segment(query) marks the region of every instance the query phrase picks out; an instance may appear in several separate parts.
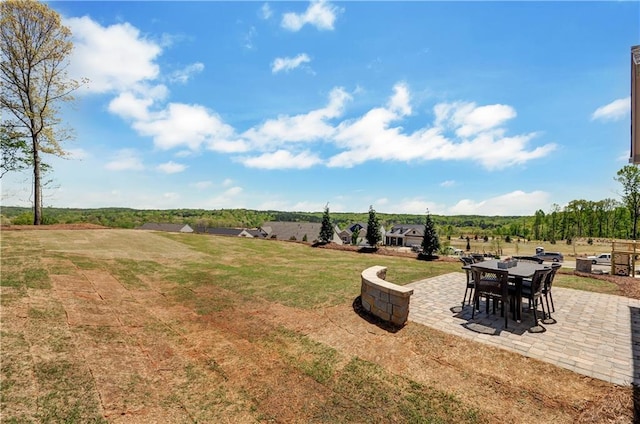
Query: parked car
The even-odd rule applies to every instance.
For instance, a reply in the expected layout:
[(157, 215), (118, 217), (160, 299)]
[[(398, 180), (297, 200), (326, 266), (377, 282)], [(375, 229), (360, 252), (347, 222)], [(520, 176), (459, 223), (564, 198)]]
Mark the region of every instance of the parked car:
[(562, 253), (558, 252), (545, 252), (544, 251), (536, 253), (535, 257), (539, 258), (545, 261), (562, 262), (563, 262), (564, 259)]
[(448, 246), (444, 249), (444, 253), (448, 255), (462, 256), (464, 253), (465, 252), (461, 249), (452, 247), (453, 246)]
[(592, 263), (592, 264), (609, 265), (611, 264), (611, 254), (609, 253), (602, 253), (596, 256), (589, 256), (586, 258), (591, 259)]

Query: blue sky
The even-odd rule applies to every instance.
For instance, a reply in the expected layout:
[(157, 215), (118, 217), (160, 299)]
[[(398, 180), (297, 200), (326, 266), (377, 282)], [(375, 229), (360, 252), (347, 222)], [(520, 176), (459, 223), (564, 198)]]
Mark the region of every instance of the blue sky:
[[(630, 140), (630, 48), (640, 43), (640, 2), (288, 2), (49, 2), (73, 33), (75, 46), (69, 69), (70, 75), (90, 81), (77, 92), (75, 104), (62, 112), (63, 121), (75, 131), (75, 139), (64, 144), (70, 155), (65, 159), (47, 158), (54, 170), (43, 201), (46, 207), (127, 207), (147, 209), (192, 208), (237, 208), (318, 211), (328, 202), (331, 211), (366, 212), (371, 204), (378, 212), (501, 215), (527, 215), (575, 200), (620, 199), (620, 184), (613, 180), (617, 171), (628, 163)], [(31, 205), (30, 177), (28, 173), (2, 177), (3, 205)]]

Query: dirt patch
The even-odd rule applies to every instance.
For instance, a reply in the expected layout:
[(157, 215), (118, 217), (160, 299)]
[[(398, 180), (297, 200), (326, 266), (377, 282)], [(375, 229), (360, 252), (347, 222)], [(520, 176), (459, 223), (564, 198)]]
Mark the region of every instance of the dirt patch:
[[(633, 422), (633, 389), (609, 384), (499, 349), (482, 346), (411, 322), (395, 333), (358, 316), (351, 302), (312, 310), (294, 308), (252, 297), (246, 298), (211, 284), (191, 288), (148, 274), (138, 276), (140, 284), (128, 284), (110, 267), (88, 268), (71, 267), (68, 258), (47, 260), (47, 269), (64, 269), (66, 273), (50, 275), (51, 289), (2, 288), (3, 371), (9, 388), (3, 395), (3, 417), (18, 417), (23, 421), (56, 421), (48, 415), (53, 411), (62, 416), (78, 415), (78, 422), (90, 422), (101, 416), (112, 422), (208, 422), (233, 423), (274, 422), (400, 422), (403, 414), (390, 415), (387, 405), (407, 397), (412, 405), (422, 400), (425, 393), (440, 393), (443, 397), (428, 400), (435, 403), (455, 398), (455, 405), (472, 410), (473, 414), (435, 417), (434, 422), (601, 423)], [(411, 397), (412, 392), (386, 392), (389, 380), (401, 387), (400, 379), (421, 395)], [(359, 381), (352, 371), (359, 366), (364, 370)]]
[[(315, 310), (302, 310), (259, 300), (233, 304), (232, 308), (203, 315), (194, 314), (188, 304), (180, 306), (167, 295), (169, 287), (164, 281), (145, 279), (146, 288), (127, 290), (105, 271), (84, 272), (83, 276), (95, 290), (93, 297), (56, 282), (55, 286), (71, 289), (55, 291), (69, 318), (69, 324), (84, 365), (91, 370), (105, 417), (113, 422), (191, 420), (210, 422), (253, 422), (257, 417), (250, 410), (259, 411), (259, 421), (288, 422), (313, 422), (323, 409), (336, 400), (334, 391), (299, 370), (287, 360), (287, 346), (276, 338), (273, 345), (268, 341), (284, 329), (303, 336), (336, 350), (345, 363), (354, 356), (381, 366), (388, 372), (453, 395), (480, 410), (479, 422), (490, 421), (527, 423), (550, 422), (560, 423), (589, 422), (588, 415), (595, 417), (591, 422), (602, 422), (604, 417), (616, 422), (631, 422), (630, 389), (613, 386), (511, 353), (487, 347), (478, 352), (476, 344), (411, 323), (399, 331), (391, 332), (364, 319), (348, 304)], [(233, 293), (214, 287), (198, 289), (198, 298), (234, 297)], [(123, 312), (134, 305), (139, 319), (147, 323), (143, 326), (128, 325)], [(339, 401), (352, 406), (349, 396)], [(486, 402), (487, 391), (491, 393), (492, 402)], [(70, 277), (76, 282), (81, 276)]]
[[(371, 255), (392, 256), (412, 258), (418, 258), (418, 254), (414, 252), (401, 251), (396, 249), (381, 246), (376, 249), (366, 248), (366, 247), (347, 245), (341, 245), (333, 243), (326, 244), (318, 244), (313, 246), (317, 248), (354, 252)], [(429, 260), (445, 262), (459, 262), (459, 259), (446, 256), (437, 256), (429, 258), (431, 259)]]

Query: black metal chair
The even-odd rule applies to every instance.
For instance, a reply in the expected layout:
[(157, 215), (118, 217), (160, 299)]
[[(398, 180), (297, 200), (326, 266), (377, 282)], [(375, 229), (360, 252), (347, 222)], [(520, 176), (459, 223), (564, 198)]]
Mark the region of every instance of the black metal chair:
[[(463, 308), (466, 301), (470, 306), (473, 299), (473, 296), (475, 285), (473, 278), (473, 274), (471, 269), (467, 267), (475, 262), (473, 257), (465, 256), (461, 256), (460, 260), (465, 268), (466, 274), (466, 286), (462, 304)], [(467, 294), (468, 296), (468, 302), (467, 299)]]
[[(538, 320), (537, 312), (538, 302), (542, 307), (543, 316), (542, 319), (545, 319), (547, 315), (545, 311), (544, 303), (541, 299), (546, 282), (548, 277), (552, 271), (551, 268), (536, 270), (531, 280), (523, 281), (521, 296), (528, 299), (530, 307), (533, 309), (535, 325), (537, 325)], [(511, 287), (510, 291), (513, 296), (516, 287)]]
[[(551, 318), (551, 312), (555, 312), (555, 309), (553, 301), (552, 292), (552, 287), (555, 276), (557, 272), (561, 267), (561, 265), (557, 263), (553, 263), (551, 266), (551, 272), (546, 277), (542, 293), (544, 295), (547, 306), (547, 310), (550, 318)], [(551, 307), (550, 309), (549, 302), (549, 298), (551, 301)]]
[(496, 308), (496, 302), (500, 302), (501, 306), (501, 316), (504, 316), (505, 322), (505, 328), (507, 328), (508, 322), (508, 313), (505, 313), (505, 304), (510, 305), (509, 282), (508, 270), (491, 270), (479, 268), (472, 268), (473, 278), (475, 283), (474, 302), (472, 313), (472, 320), (475, 316), (475, 312), (479, 307), (480, 297), (485, 297), (486, 301), (486, 313), (489, 313), (489, 302), (493, 300), (493, 311), (495, 314)]

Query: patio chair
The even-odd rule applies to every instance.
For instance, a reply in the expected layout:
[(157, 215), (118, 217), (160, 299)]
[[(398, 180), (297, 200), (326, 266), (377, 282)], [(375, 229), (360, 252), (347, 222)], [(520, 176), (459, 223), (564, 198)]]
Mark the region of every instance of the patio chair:
[[(466, 301), (470, 306), (473, 299), (473, 296), (475, 284), (473, 278), (473, 274), (471, 268), (465, 268), (466, 274), (466, 286), (462, 304), (463, 308)], [(463, 263), (463, 267), (471, 265), (475, 262), (473, 258), (466, 256), (462, 256), (459, 260)], [(468, 302), (467, 299), (467, 294), (468, 296)]]
[(493, 270), (478, 268), (472, 268), (473, 276), (473, 281), (475, 282), (474, 301), (472, 312), (472, 320), (475, 316), (475, 312), (479, 307), (480, 297), (485, 297), (486, 301), (486, 313), (489, 313), (489, 302), (493, 299), (493, 311), (495, 314), (496, 308), (496, 302), (500, 302), (501, 306), (501, 316), (504, 316), (505, 322), (505, 328), (507, 328), (508, 322), (508, 313), (505, 313), (505, 302), (508, 306), (510, 302), (509, 287), (509, 278), (507, 270)]
[[(552, 285), (555, 278), (556, 273), (561, 267), (561, 265), (557, 263), (553, 263), (551, 266), (551, 272), (546, 277), (542, 293), (544, 295), (547, 306), (547, 310), (549, 314), (549, 318), (551, 318), (551, 312), (555, 312), (555, 308), (553, 303), (552, 290)], [(551, 308), (550, 310), (549, 303), (549, 299), (551, 299)]]
[[(537, 307), (539, 302), (542, 307), (543, 316), (542, 319), (546, 318), (544, 303), (541, 299), (548, 275), (552, 272), (552, 269), (542, 269), (536, 271), (531, 279), (523, 281), (521, 297), (528, 299), (530, 307), (533, 309), (535, 326), (538, 321), (537, 312)], [(510, 291), (512, 295), (515, 294), (515, 287), (511, 287)]]

